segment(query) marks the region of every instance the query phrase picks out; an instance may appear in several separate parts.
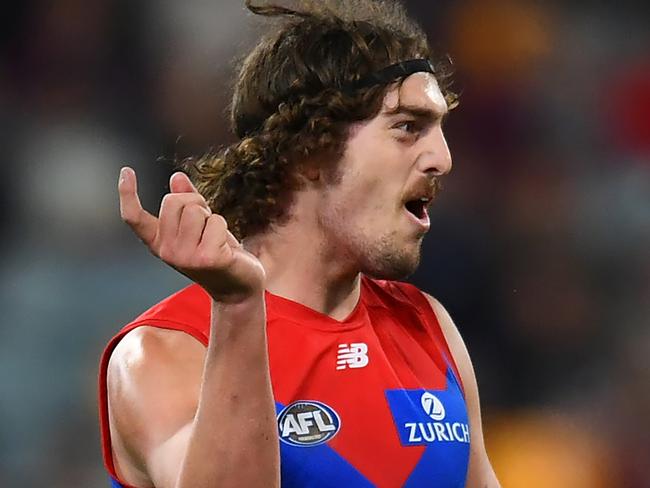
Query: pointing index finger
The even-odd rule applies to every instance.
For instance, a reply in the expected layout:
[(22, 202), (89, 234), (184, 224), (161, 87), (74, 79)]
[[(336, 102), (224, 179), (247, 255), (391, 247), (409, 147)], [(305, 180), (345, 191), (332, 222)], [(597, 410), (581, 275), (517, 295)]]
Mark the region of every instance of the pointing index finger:
[(137, 191), (137, 180), (135, 171), (129, 167), (125, 167), (121, 169), (118, 185), (118, 189), (120, 200), (120, 209), (121, 217), (132, 229), (135, 233), (147, 246), (151, 247), (156, 236), (158, 227), (158, 219), (143, 209)]

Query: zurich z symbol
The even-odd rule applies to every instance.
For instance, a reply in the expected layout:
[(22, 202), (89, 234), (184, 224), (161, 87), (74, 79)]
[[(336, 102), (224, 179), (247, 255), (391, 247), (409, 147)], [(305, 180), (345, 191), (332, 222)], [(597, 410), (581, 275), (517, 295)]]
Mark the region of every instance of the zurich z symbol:
[(442, 421), (445, 417), (445, 410), (443, 405), (439, 399), (435, 396), (429, 392), (425, 392), (421, 398), (421, 404), (423, 409), (432, 419), (436, 421)]
[(369, 361), (368, 354), (368, 346), (364, 343), (352, 343), (350, 344), (341, 344), (338, 346), (337, 363), (336, 370), (342, 370), (348, 368), (362, 368), (368, 365)]

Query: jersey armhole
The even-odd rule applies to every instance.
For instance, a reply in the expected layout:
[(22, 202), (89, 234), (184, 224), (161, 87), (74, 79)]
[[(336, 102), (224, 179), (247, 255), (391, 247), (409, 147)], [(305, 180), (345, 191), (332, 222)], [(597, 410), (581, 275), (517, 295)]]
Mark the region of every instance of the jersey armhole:
[(189, 325), (170, 320), (150, 318), (132, 322), (125, 327), (109, 341), (100, 359), (98, 383), (98, 404), (103, 463), (111, 478), (112, 486), (126, 488), (139, 488), (132, 485), (127, 484), (119, 479), (116, 472), (112, 452), (108, 410), (107, 370), (110, 358), (114, 350), (126, 334), (139, 327), (145, 326), (188, 333), (207, 348), (208, 340), (198, 329)]
[(453, 354), (450, 348), (435, 311), (424, 293), (412, 284), (401, 282), (395, 282), (396, 286), (415, 307), (418, 313), (428, 327), (429, 332), (432, 336), (436, 344), (440, 346), (442, 350), (441, 352), (452, 371), (460, 387), (463, 397), (465, 397), (465, 392), (463, 382)]

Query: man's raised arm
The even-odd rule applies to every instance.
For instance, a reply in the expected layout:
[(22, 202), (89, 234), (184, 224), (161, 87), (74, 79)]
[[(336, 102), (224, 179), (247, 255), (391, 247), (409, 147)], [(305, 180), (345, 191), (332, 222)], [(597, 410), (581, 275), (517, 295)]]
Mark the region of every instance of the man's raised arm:
[(130, 332), (114, 350), (108, 369), (109, 414), (113, 452), (116, 456), (116, 469), (125, 482), (153, 485), (157, 488), (271, 486), (280, 485), (279, 450), (274, 404), (269, 371), (264, 298), (265, 272), (259, 260), (245, 250), (229, 231), (223, 217), (212, 213), (204, 199), (195, 189), (186, 175), (177, 172), (170, 180), (171, 193), (164, 197), (158, 218), (143, 209), (138, 198), (135, 171), (126, 167), (120, 173), (119, 190), (122, 217), (153, 254), (203, 287), (212, 298), (212, 326), (207, 351), (194, 339), (179, 332), (158, 330), (146, 327)]

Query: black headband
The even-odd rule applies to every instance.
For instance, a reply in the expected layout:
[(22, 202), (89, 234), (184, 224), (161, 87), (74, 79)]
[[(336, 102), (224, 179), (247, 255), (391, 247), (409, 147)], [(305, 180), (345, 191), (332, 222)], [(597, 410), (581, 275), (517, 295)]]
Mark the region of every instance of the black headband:
[(435, 73), (434, 69), (430, 61), (426, 59), (414, 59), (403, 61), (389, 66), (378, 71), (370, 74), (345, 88), (356, 90), (364, 88), (368, 88), (377, 85), (388, 84), (401, 78), (405, 78), (417, 72), (422, 72)]

